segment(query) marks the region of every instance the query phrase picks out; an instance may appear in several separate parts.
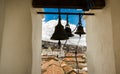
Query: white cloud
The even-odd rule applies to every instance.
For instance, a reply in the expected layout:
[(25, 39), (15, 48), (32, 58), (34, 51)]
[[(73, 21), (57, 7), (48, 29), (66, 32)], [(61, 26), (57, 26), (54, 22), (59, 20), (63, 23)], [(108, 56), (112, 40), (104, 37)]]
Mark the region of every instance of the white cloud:
[[(51, 20), (47, 22), (44, 22), (43, 20), (42, 25), (42, 40), (54, 42), (59, 42), (55, 40), (50, 40), (51, 37), (54, 31), (54, 29), (58, 22), (57, 20)], [(67, 44), (78, 45), (78, 41), (80, 37), (79, 36), (79, 35), (74, 34), (74, 36), (70, 38), (69, 39), (67, 42)], [(86, 35), (82, 35), (80, 40), (79, 45), (81, 45), (86, 46)], [(72, 24), (70, 24), (71, 29), (74, 30), (76, 26)], [(61, 22), (64, 27), (66, 23), (66, 22), (67, 21), (63, 20)], [(62, 40), (61, 42), (63, 43), (66, 41)]]

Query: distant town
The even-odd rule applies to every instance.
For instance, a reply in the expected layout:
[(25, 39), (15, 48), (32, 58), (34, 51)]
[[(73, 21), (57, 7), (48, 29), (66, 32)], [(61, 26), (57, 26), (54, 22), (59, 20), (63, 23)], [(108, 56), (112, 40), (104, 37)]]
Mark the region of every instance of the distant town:
[[(87, 48), (86, 46), (69, 45), (68, 44), (66, 45), (62, 44), (61, 46), (63, 47), (59, 48), (58, 47), (58, 43), (51, 42), (47, 41), (42, 41), (42, 49), (41, 53), (42, 57), (42, 61), (41, 65), (42, 67), (42, 74), (82, 74), (87, 74), (87, 60), (85, 52), (86, 52)], [(58, 71), (59, 69), (60, 72), (58, 73)], [(56, 69), (58, 69), (57, 72)]]

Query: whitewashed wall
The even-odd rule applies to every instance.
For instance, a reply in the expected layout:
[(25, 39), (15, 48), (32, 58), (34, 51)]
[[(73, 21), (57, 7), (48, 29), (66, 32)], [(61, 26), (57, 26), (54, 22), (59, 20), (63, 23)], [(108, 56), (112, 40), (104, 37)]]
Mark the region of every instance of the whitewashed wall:
[(120, 0), (111, 0), (111, 11), (112, 23), (113, 37), (113, 43), (114, 49), (113, 49), (115, 53), (115, 57), (116, 69), (116, 74), (120, 74)]
[[(41, 16), (38, 16), (33, 10), (32, 13), (32, 19), (31, 16), (31, 9), (30, 11), (31, 5), (31, 0), (4, 0), (0, 0), (0, 58), (0, 74), (40, 74), (40, 63), (41, 59), (39, 51), (40, 53), (41, 43), (41, 23)], [(120, 1), (116, 0), (107, 0), (107, 6), (102, 10), (94, 10), (95, 16), (89, 16), (86, 18), (87, 24), (87, 42), (88, 48), (87, 52), (88, 58), (88, 66), (89, 74), (120, 74), (120, 53), (120, 20), (119, 22), (120, 14)], [(5, 5), (4, 6), (4, 1), (5, 1)], [(40, 21), (37, 20), (40, 19)]]
[(120, 1), (116, 0), (107, 0), (106, 3), (107, 4), (105, 8), (101, 10), (91, 11), (96, 14), (94, 15), (96, 16), (91, 16), (87, 17), (87, 38), (88, 52), (87, 50), (88, 58), (88, 66), (89, 74), (120, 74), (120, 62), (119, 64), (120, 60), (120, 7), (119, 9), (120, 5)]
[(4, 23), (4, 0), (0, 0), (0, 59), (1, 57), (1, 50), (2, 38), (3, 31)]
[[(42, 15), (38, 15), (35, 10), (36, 9), (31, 9), (32, 15), (32, 74), (41, 74), (41, 50), (42, 42), (41, 44), (42, 36)], [(43, 10), (41, 9), (40, 9), (41, 11)]]
[(4, 20), (3, 37), (2, 41), (1, 56), (1, 70), (0, 74), (31, 74), (32, 64), (32, 22), (30, 9), (31, 5), (31, 0), (5, 0), (5, 10), (4, 14), (5, 14)]

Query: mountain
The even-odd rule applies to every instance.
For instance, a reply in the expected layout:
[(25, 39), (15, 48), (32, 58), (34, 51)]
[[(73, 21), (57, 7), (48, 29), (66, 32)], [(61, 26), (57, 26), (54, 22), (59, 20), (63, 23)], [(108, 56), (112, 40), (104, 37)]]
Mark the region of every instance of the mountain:
[[(50, 40), (51, 37), (54, 32), (54, 29), (58, 22), (58, 20), (51, 20), (47, 22), (44, 22), (44, 19), (42, 22), (42, 40), (46, 41), (55, 42), (59, 42), (55, 40)], [(86, 35), (83, 35), (82, 34), (81, 39), (79, 35), (74, 34), (74, 36), (70, 38), (69, 39), (67, 42), (67, 44), (73, 45), (86, 46)], [(72, 31), (76, 28), (76, 26), (72, 24), (69, 24)], [(65, 20), (61, 20), (62, 25), (65, 26), (66, 25), (66, 21)], [(64, 45), (65, 41), (65, 40), (61, 40), (61, 41)], [(80, 43), (79, 40), (80, 39)], [(85, 28), (84, 29), (85, 31)]]

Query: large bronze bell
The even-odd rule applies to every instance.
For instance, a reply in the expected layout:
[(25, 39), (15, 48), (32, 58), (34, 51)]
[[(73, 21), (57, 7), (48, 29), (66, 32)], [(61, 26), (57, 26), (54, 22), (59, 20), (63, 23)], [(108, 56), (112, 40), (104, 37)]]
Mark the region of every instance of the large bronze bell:
[(68, 37), (64, 29), (64, 28), (61, 23), (61, 18), (59, 14), (59, 18), (58, 23), (55, 27), (55, 30), (51, 38), (51, 40), (59, 40), (58, 42), (59, 48), (58, 46), (59, 50), (61, 48), (61, 44), (60, 40), (67, 40), (68, 38)]
[(58, 24), (55, 26), (55, 30), (51, 38), (53, 40), (64, 40), (68, 39), (68, 37), (64, 29), (64, 28), (61, 23), (61, 17), (59, 16)]
[(70, 25), (68, 23), (68, 13), (67, 16), (67, 22), (65, 27), (65, 31), (68, 37), (73, 37), (74, 36), (71, 31)]
[(61, 44), (60, 40), (65, 40), (69, 39), (64, 29), (64, 28), (61, 23), (60, 10), (59, 8), (59, 17), (58, 24), (55, 26), (55, 30), (51, 38), (51, 40), (59, 40), (58, 43), (59, 47), (57, 48), (61, 48)]

